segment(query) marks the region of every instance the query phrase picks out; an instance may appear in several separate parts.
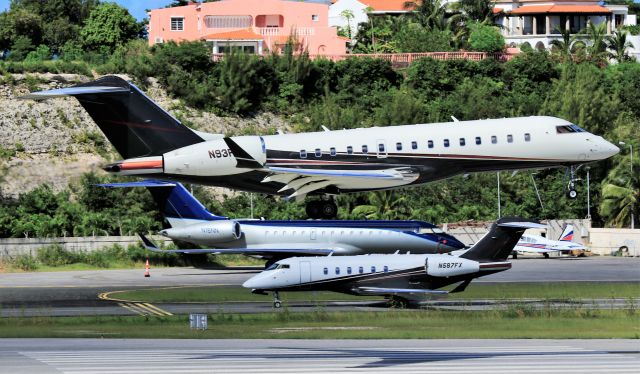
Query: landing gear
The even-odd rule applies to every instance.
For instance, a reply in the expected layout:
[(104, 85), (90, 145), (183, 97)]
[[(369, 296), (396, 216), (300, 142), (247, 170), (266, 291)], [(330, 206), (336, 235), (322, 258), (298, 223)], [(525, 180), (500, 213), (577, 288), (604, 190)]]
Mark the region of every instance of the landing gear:
[(517, 259), (518, 257), (518, 255), (516, 251), (513, 251), (512, 254), (512, 259)]
[(405, 298), (394, 295), (388, 299), (388, 303), (389, 307), (399, 309), (406, 309), (410, 304), (410, 300), (409, 300)]
[[(575, 170), (573, 166), (569, 166), (569, 180), (566, 193), (567, 197), (571, 199), (575, 199), (578, 195), (576, 190), (575, 187), (575, 182), (579, 181), (579, 179), (575, 177), (575, 172), (577, 171), (577, 167)], [(579, 165), (578, 168), (580, 167)]]
[(543, 253), (543, 255), (545, 259), (549, 259), (550, 257), (548, 253)]
[(278, 291), (274, 291), (273, 294), (273, 298), (274, 298), (273, 302), (273, 306), (275, 309), (279, 309), (282, 307), (282, 303), (280, 299), (279, 298), (279, 293)]
[(316, 219), (334, 219), (337, 215), (337, 206), (333, 200), (314, 200), (308, 202), (306, 206), (306, 212), (309, 218)]

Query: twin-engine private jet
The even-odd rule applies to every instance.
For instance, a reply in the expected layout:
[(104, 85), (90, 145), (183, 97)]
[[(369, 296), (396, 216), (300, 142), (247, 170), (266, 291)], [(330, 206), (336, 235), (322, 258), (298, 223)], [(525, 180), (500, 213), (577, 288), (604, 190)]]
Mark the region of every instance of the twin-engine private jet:
[(212, 214), (192, 195), (179, 183), (154, 180), (148, 180), (137, 182), (101, 184), (104, 187), (146, 187), (151, 193), (160, 210), (171, 227), (158, 233), (172, 239), (208, 247), (207, 249), (160, 250), (156, 245), (143, 235), (141, 237), (146, 248), (153, 251), (192, 253), (240, 254), (267, 259), (267, 266), (278, 260), (292, 256), (353, 255), (369, 253), (394, 253), (399, 248), (412, 253), (444, 253), (465, 248), (464, 244), (432, 224), (420, 221), (384, 221), (300, 220), (279, 220), (233, 219)]
[[(573, 165), (605, 159), (619, 152), (618, 148), (609, 142), (563, 119), (551, 117), (523, 117), (426, 124), (363, 128), (321, 132), (228, 137), (222, 134), (211, 134), (190, 129), (156, 104), (134, 85), (116, 76), (106, 76), (97, 80), (67, 88), (32, 93), (22, 97), (36, 100), (74, 95), (124, 159), (103, 167), (113, 174), (153, 177), (283, 196), (300, 200), (310, 195), (325, 197), (343, 193), (389, 189), (418, 185), (466, 173), (556, 167), (570, 167), (571, 175), (569, 186), (573, 186)], [(332, 198), (308, 201), (307, 214), (312, 218), (334, 218), (338, 210)]]
[(518, 254), (527, 254), (532, 253), (537, 254), (541, 254), (546, 258), (550, 258), (549, 253), (558, 253), (580, 251), (586, 250), (585, 246), (579, 243), (573, 242), (574, 230), (573, 225), (567, 225), (557, 240), (553, 240), (537, 235), (523, 235), (519, 242), (517, 244), (512, 254), (513, 259), (517, 258)]
[(459, 283), (450, 293), (463, 291), (473, 279), (498, 272), (510, 269), (512, 264), (506, 260), (525, 230), (529, 228), (541, 228), (545, 226), (522, 218), (505, 217), (497, 221), (486, 235), (471, 248), (446, 254), (408, 254), (313, 257), (294, 257), (278, 261), (245, 282), (243, 287), (252, 289), (252, 293), (263, 294), (273, 291), (274, 307), (279, 308), (282, 304), (279, 298), (279, 291), (332, 291), (356, 295), (376, 295), (385, 296), (405, 304), (420, 295), (431, 294), (446, 294), (450, 292), (438, 289), (452, 284)]

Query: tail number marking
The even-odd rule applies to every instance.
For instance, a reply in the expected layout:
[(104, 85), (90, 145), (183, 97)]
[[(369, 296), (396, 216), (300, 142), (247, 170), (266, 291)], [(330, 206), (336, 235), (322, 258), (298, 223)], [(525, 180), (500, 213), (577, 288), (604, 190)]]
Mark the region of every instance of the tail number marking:
[(209, 149), (208, 154), (210, 158), (215, 158), (232, 157), (233, 155), (231, 150), (229, 149), (216, 149), (214, 150), (210, 150)]
[(462, 263), (458, 262), (452, 262), (450, 263), (439, 263), (438, 266), (439, 269), (451, 269), (460, 268), (462, 267)]

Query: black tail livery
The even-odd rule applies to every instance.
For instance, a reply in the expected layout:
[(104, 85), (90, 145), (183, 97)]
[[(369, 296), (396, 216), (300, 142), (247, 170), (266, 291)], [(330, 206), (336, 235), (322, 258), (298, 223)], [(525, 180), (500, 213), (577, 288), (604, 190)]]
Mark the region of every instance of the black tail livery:
[(199, 135), (184, 125), (155, 103), (134, 85), (116, 76), (106, 76), (97, 80), (67, 88), (32, 93), (22, 98), (41, 100), (53, 97), (73, 96), (77, 98), (80, 103), (124, 159), (151, 156), (158, 156), (172, 150), (205, 141)]
[(489, 262), (502, 261), (506, 260), (521, 237), (526, 229), (531, 228), (544, 228), (545, 226), (538, 223), (538, 222), (519, 217), (504, 217), (495, 222), (488, 233), (470, 249), (459, 257), (482, 262)]

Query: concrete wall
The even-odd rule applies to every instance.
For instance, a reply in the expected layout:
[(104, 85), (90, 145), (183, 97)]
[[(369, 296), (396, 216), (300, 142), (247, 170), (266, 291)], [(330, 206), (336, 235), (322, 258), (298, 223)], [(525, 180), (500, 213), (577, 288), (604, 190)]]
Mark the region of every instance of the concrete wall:
[[(140, 244), (140, 238), (137, 236), (97, 236), (95, 237), (74, 237), (52, 238), (0, 238), (0, 258), (5, 257), (12, 257), (21, 254), (31, 254), (36, 255), (37, 249), (55, 244), (61, 244), (65, 249), (73, 251), (93, 251), (117, 244), (125, 248), (130, 245)], [(164, 243), (169, 244), (170, 240), (161, 236), (152, 236), (152, 240), (159, 245)]]
[(592, 228), (590, 231), (589, 241), (588, 245), (592, 252), (602, 255), (611, 255), (618, 251), (622, 247), (627, 247), (628, 251), (622, 255), (640, 256), (640, 229), (624, 229), (602, 228)]

